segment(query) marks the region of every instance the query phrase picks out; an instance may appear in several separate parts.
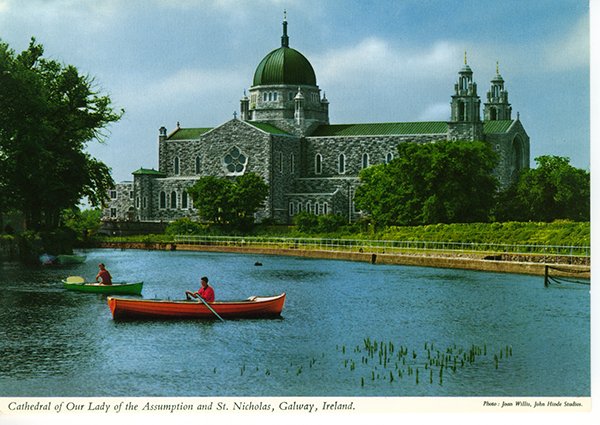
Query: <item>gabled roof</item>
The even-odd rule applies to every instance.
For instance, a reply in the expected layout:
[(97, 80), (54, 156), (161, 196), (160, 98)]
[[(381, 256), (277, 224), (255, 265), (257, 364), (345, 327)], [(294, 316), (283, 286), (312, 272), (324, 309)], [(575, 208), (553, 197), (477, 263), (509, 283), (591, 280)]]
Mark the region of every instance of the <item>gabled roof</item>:
[(166, 139), (168, 140), (194, 140), (199, 138), (203, 134), (213, 129), (211, 128), (179, 128)]
[(329, 125), (321, 125), (312, 133), (310, 137), (343, 136), (365, 136), (388, 135), (425, 134), (442, 134), (448, 132), (448, 123), (439, 121), (441, 122), (408, 122), (386, 123), (341, 124)]
[(167, 175), (159, 171), (153, 169), (149, 169), (141, 168), (131, 173), (134, 175), (150, 175), (158, 177), (164, 177)]
[[(329, 137), (362, 136), (397, 135), (444, 134), (448, 132), (448, 122), (442, 121), (432, 121), (430, 122), (407, 122), (385, 123), (342, 124), (328, 125), (320, 125), (309, 137)], [(513, 120), (500, 120), (496, 121), (484, 121), (484, 134), (497, 133), (505, 133), (513, 123)]]
[(484, 121), (484, 133), (488, 134), (493, 133), (505, 133), (515, 121), (511, 120), (498, 120), (494, 121)]

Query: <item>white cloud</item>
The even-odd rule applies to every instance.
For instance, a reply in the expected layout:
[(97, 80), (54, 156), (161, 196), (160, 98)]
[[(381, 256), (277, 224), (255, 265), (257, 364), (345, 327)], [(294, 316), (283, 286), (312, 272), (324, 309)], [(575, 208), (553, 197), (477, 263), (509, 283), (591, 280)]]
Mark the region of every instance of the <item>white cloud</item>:
[(448, 41), (438, 41), (429, 48), (417, 51), (395, 47), (385, 40), (375, 37), (369, 37), (356, 45), (315, 57), (314, 62), (318, 71), (319, 80), (326, 82), (337, 81), (341, 78), (347, 78), (353, 81), (368, 81), (372, 82), (381, 81), (389, 84), (390, 80), (407, 79), (411, 80), (434, 79), (438, 78), (440, 69), (447, 71), (456, 67), (457, 60), (460, 56), (460, 47)]
[(580, 19), (570, 31), (561, 39), (555, 40), (545, 47), (544, 54), (547, 65), (558, 71), (564, 71), (589, 66), (590, 57), (589, 22), (589, 17), (586, 15)]
[(419, 116), (418, 121), (445, 121), (449, 120), (450, 116), (450, 110), (449, 101), (444, 103), (437, 103), (429, 105), (423, 110)]
[[(126, 103), (131, 108), (147, 108), (156, 109), (157, 105), (164, 104), (183, 104), (195, 99), (195, 103), (204, 103), (201, 99), (208, 99), (212, 102), (218, 99), (237, 95), (241, 98), (246, 76), (237, 71), (219, 70), (211, 70), (184, 68), (175, 71), (164, 78), (154, 81), (145, 81), (139, 80), (136, 85), (131, 85), (125, 92), (121, 93), (121, 101)], [(148, 99), (154, 99), (150, 103)]]

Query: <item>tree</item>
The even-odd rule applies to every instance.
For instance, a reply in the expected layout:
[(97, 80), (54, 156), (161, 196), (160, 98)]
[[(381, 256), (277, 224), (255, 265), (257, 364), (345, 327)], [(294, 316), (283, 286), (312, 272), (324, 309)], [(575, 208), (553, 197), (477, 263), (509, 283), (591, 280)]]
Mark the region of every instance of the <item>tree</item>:
[(568, 158), (556, 156), (540, 156), (535, 159), (537, 168), (524, 170), (520, 175), (518, 181), (500, 194), (497, 209), (497, 219), (505, 221), (509, 220), (550, 222), (557, 219), (569, 219), (577, 221), (590, 221), (590, 172), (571, 166)]
[(199, 216), (202, 220), (218, 224), (225, 224), (232, 218), (233, 203), (231, 199), (233, 182), (230, 180), (213, 176), (207, 176), (201, 178), (191, 187), (187, 191), (191, 196), (195, 207), (198, 211)]
[(441, 223), (488, 221), (498, 183), (492, 173), (496, 163), (496, 155), (488, 144), (481, 142), (442, 141), (433, 143), (401, 143), (398, 147), (398, 156), (389, 163), (366, 168), (360, 174), (362, 184), (356, 190), (355, 201), (358, 208), (368, 212), (376, 225), (416, 225)]
[(0, 121), (0, 193), (0, 211), (12, 208), (23, 212), (28, 230), (47, 230), (57, 228), (62, 210), (75, 207), (83, 197), (87, 197), (93, 207), (101, 206), (105, 202), (107, 190), (114, 185), (109, 168), (85, 152), (86, 145), (92, 140), (103, 141), (105, 137), (104, 131), (110, 123), (118, 121), (123, 113), (114, 111), (109, 97), (96, 92), (93, 78), (80, 74), (76, 67), (43, 58), (44, 48), (32, 38), (28, 48), (17, 55), (7, 44), (0, 41)]
[(221, 225), (228, 224), (240, 228), (244, 228), (254, 223), (254, 215), (263, 205), (268, 194), (269, 188), (262, 178), (254, 173), (247, 173), (233, 180), (211, 176), (200, 178), (188, 191), (192, 198), (202, 220)]

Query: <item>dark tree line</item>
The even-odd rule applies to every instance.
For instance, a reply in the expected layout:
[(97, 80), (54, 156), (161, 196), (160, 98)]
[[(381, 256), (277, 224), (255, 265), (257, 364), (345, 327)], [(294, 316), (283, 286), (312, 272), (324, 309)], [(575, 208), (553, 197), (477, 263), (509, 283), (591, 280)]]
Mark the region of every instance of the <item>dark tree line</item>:
[(109, 97), (98, 92), (92, 77), (80, 74), (76, 67), (45, 58), (43, 46), (32, 39), (27, 49), (17, 55), (6, 43), (0, 41), (0, 212), (18, 211), (24, 216), (26, 228), (30, 230), (50, 230), (58, 227), (61, 214), (65, 209), (76, 208), (82, 198), (87, 198), (93, 206), (103, 205), (108, 189), (114, 185), (109, 167), (85, 151), (87, 144), (93, 140), (104, 141), (106, 126), (121, 119), (122, 111), (114, 111)]
[(419, 225), (441, 223), (460, 223), (502, 221), (552, 221), (558, 219), (568, 219), (578, 221), (590, 221), (590, 177), (589, 172), (572, 167), (567, 158), (552, 156), (543, 156), (536, 158), (537, 168), (523, 170), (514, 184), (500, 192), (493, 171), (498, 159), (488, 143), (481, 142), (443, 142), (432, 143), (403, 143), (398, 146), (398, 156), (389, 163), (376, 165), (363, 170), (360, 175), (362, 185), (357, 188), (355, 199), (356, 206), (368, 214), (371, 221), (377, 226), (398, 225)]

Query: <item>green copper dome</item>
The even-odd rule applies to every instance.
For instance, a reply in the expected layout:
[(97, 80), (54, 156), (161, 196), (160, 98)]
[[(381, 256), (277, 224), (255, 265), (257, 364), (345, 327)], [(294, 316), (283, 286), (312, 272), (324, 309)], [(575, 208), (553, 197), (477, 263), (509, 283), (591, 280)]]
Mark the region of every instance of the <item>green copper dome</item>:
[(289, 47), (289, 38), (287, 34), (287, 23), (284, 19), (283, 26), (282, 46), (270, 52), (259, 64), (255, 72), (253, 82), (253, 86), (277, 84), (302, 85), (311, 85), (316, 86), (316, 77), (312, 66), (308, 60), (301, 53), (294, 49)]

